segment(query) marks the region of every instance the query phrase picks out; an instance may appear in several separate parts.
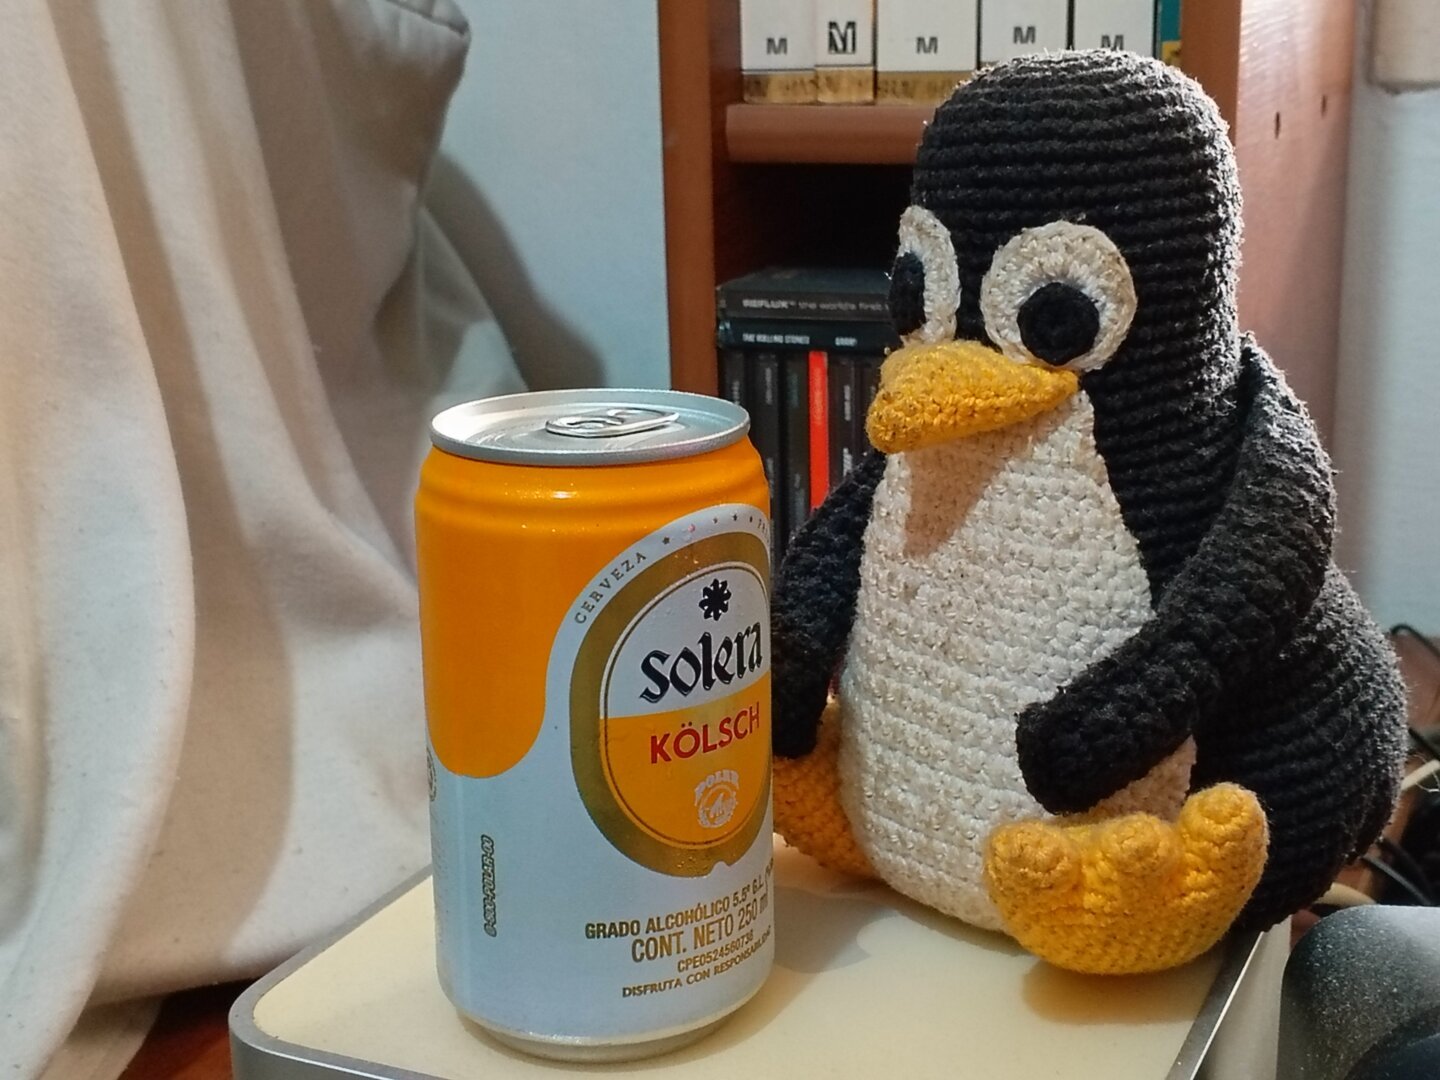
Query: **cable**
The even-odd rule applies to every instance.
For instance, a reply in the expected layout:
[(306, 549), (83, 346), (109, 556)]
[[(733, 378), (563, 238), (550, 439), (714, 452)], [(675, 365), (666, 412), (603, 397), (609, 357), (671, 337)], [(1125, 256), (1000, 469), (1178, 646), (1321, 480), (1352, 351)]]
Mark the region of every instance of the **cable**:
[(1403, 889), (1415, 899), (1416, 904), (1423, 906), (1434, 906), (1432, 902), (1424, 895), (1416, 885), (1390, 865), (1370, 855), (1366, 854), (1361, 856), (1359, 861), (1382, 875)]
[(1425, 780), (1440, 771), (1440, 760), (1432, 760), (1419, 766), (1406, 775), (1402, 781), (1400, 791), (1404, 793), (1418, 786)]
[(1342, 908), (1372, 905), (1377, 902), (1374, 898), (1350, 886), (1335, 881), (1330, 887), (1312, 906)]

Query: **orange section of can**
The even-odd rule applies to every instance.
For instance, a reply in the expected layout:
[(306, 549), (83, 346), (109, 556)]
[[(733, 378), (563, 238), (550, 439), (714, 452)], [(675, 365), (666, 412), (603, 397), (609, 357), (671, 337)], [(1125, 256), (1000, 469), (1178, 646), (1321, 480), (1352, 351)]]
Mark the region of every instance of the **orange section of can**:
[(585, 587), (633, 543), (681, 515), (722, 503), (750, 504), (768, 515), (768, 493), (754, 448), (744, 440), (694, 457), (624, 465), (552, 467), (476, 461), (433, 448), (425, 462), (416, 499), (417, 551), (426, 712), (436, 758), (453, 773), (476, 777), (497, 776), (523, 760), (539, 733), (544, 719), (546, 674), (555, 634)]
[[(709, 764), (711, 752), (730, 750), (728, 760), (751, 776), (769, 772), (770, 748), (770, 678), (768, 673), (754, 685), (701, 706), (635, 717), (614, 717), (603, 722), (602, 736), (609, 782), (615, 798), (626, 806), (632, 821), (663, 843), (676, 846), (714, 845), (719, 815), (696, 814), (702, 803), (732, 796), (725, 781), (728, 769)], [(769, 794), (769, 788), (751, 785), (741, 802), (738, 797), (723, 818), (740, 822), (749, 820), (758, 801)], [(675, 774), (658, 783), (653, 776), (654, 768), (662, 763)], [(694, 791), (693, 800), (674, 798), (676, 787)]]

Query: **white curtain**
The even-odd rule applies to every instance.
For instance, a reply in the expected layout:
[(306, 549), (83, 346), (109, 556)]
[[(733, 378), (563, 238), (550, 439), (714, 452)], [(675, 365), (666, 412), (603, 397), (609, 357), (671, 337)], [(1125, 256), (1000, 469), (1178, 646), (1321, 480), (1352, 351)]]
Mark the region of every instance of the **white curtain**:
[[(522, 388), (502, 337), (473, 282), (422, 206), (424, 182), (469, 41), (464, 19), (447, 0), (7, 0), (0, 37), (0, 1077), (114, 1075), (144, 1029), (143, 1012), (117, 1005), (203, 982), (257, 975), (427, 862), (423, 728), (409, 503), (432, 412), (454, 401)], [(88, 1004), (82, 1036), (54, 1056)]]

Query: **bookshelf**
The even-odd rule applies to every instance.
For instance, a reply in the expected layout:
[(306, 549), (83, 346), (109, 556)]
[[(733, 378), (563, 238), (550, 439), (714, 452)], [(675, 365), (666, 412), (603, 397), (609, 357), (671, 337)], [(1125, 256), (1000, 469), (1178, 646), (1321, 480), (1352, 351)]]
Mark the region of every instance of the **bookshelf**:
[[(717, 282), (769, 264), (843, 263), (887, 265), (893, 252), (895, 224), (907, 201), (910, 162), (929, 110), (887, 106), (752, 106), (741, 103), (737, 0), (658, 0), (664, 183), (672, 382), (676, 388), (715, 393), (714, 288)], [(1215, 97), (1232, 128), (1248, 210), (1240, 300), (1242, 326), (1256, 331), (1328, 434), (1334, 394), (1355, 0), (1320, 0), (1302, 5), (1280, 0), (1189, 0), (1183, 14), (1183, 65)]]
[(725, 107), (725, 143), (728, 161), (738, 163), (913, 164), (916, 147), (934, 108), (910, 106), (845, 105), (825, 106), (799, 105), (759, 105), (736, 103)]

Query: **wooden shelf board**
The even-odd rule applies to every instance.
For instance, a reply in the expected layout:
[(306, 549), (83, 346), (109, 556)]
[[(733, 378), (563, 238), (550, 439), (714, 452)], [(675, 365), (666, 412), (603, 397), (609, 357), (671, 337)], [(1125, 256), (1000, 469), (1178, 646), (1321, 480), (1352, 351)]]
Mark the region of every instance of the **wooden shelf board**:
[(726, 110), (726, 149), (731, 162), (878, 164), (911, 164), (924, 127), (934, 112), (934, 106), (844, 105), (778, 105), (730, 104)]

